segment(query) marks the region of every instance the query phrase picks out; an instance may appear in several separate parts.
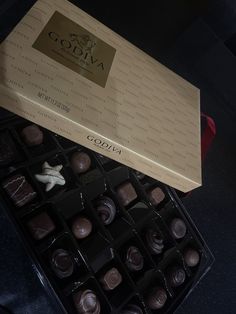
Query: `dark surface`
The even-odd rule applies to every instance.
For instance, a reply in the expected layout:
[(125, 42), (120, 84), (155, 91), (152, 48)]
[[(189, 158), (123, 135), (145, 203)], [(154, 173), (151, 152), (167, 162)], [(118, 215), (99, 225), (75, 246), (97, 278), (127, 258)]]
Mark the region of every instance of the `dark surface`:
[[(192, 218), (215, 255), (216, 261), (211, 271), (198, 286), (178, 310), (178, 314), (226, 313), (233, 314), (236, 310), (236, 288), (235, 284), (236, 276), (236, 242), (235, 238), (236, 204), (235, 190), (236, 172), (235, 162), (236, 158), (235, 138), (236, 134), (235, 122), (236, 108), (235, 80), (236, 70), (236, 58), (224, 44), (224, 40), (228, 39), (235, 33), (236, 1), (214, 1), (202, 18), (196, 19), (199, 15), (204, 13), (204, 6), (195, 4), (195, 8), (183, 10), (184, 1), (158, 1), (154, 4), (146, 1), (144, 5), (137, 5), (132, 9), (119, 2), (112, 3), (105, 7), (103, 3), (99, 2), (95, 5), (93, 1), (77, 1), (81, 7), (125, 37), (194, 83), (201, 88), (201, 110), (209, 114), (215, 119), (217, 126), (217, 136), (203, 166), (203, 186), (194, 191), (184, 201)], [(30, 261), (26, 258), (24, 249), (16, 236), (15, 230), (0, 210), (1, 225), (0, 232), (0, 243), (1, 247), (0, 262), (1, 289), (0, 302), (10, 308), (14, 308), (16, 314), (45, 313), (56, 313), (35, 274)], [(0, 18), (1, 40), (9, 32), (33, 1), (6, 1), (1, 1)], [(8, 10), (13, 2), (15, 5), (14, 10)], [(13, 294), (18, 290), (18, 298)]]

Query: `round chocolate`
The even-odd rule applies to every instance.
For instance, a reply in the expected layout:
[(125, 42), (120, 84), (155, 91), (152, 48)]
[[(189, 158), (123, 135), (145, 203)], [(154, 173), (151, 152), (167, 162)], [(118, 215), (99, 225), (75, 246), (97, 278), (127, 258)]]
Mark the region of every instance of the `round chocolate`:
[(91, 233), (92, 229), (92, 224), (89, 219), (88, 219), (84, 217), (79, 216), (73, 221), (72, 226), (72, 231), (74, 235), (77, 239), (82, 239), (86, 237)]
[(51, 262), (50, 260), (51, 267), (57, 276), (58, 277), (62, 279), (68, 277), (72, 275), (74, 268), (74, 263), (73, 259), (69, 253), (69, 252), (63, 249), (58, 249), (54, 251), (51, 257)]
[(32, 146), (36, 146), (42, 144), (43, 140), (43, 133), (37, 125), (33, 124), (33, 125), (28, 126), (23, 129), (21, 133), (21, 135), (23, 139), (27, 146), (31, 147)]
[(175, 288), (183, 284), (185, 280), (186, 276), (184, 269), (180, 267), (175, 267), (171, 269), (170, 269), (168, 273), (168, 281), (171, 286)]
[(107, 197), (104, 196), (97, 200), (96, 205), (96, 209), (101, 220), (103, 221), (104, 225), (108, 225), (114, 220), (116, 213), (116, 208), (115, 204), (111, 198)]
[(73, 298), (74, 304), (78, 313), (81, 314), (100, 314), (101, 310), (100, 302), (99, 301), (95, 293), (91, 290), (87, 289), (88, 290), (80, 291), (79, 291), (73, 295)]
[(103, 289), (109, 291), (115, 289), (122, 281), (122, 276), (118, 270), (117, 268), (113, 267), (104, 274), (100, 279), (100, 281), (103, 287)]
[(164, 247), (163, 240), (161, 233), (156, 230), (152, 229), (148, 229), (146, 233), (146, 241), (148, 246), (152, 253), (153, 254), (161, 254), (163, 250)]
[(198, 265), (200, 259), (200, 255), (199, 255), (198, 251), (197, 251), (194, 249), (189, 248), (184, 251), (184, 259), (186, 263), (189, 267), (194, 267)]
[(134, 304), (129, 304), (122, 310), (121, 314), (143, 314), (143, 310), (138, 306)]
[(170, 226), (170, 230), (172, 234), (175, 239), (180, 239), (184, 237), (187, 231), (186, 225), (185, 224), (183, 220), (179, 218), (175, 218), (171, 221)]
[(81, 152), (74, 152), (72, 156), (70, 161), (71, 163), (72, 168), (74, 172), (79, 174), (88, 171), (91, 165), (91, 161), (90, 157), (87, 153)]
[(137, 247), (133, 246), (130, 246), (127, 251), (126, 254), (126, 259), (125, 263), (129, 270), (132, 271), (138, 271), (142, 269), (144, 264), (144, 259), (140, 251)]
[(146, 302), (149, 308), (153, 310), (157, 310), (162, 308), (165, 304), (167, 300), (167, 294), (165, 290), (163, 288), (159, 287), (154, 287), (148, 295), (146, 299)]

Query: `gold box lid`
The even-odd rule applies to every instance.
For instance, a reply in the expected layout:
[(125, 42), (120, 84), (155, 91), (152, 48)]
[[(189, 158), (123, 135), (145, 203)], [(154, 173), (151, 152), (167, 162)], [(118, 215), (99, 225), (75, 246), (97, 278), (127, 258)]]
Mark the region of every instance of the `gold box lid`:
[(65, 137), (144, 173), (182, 191), (186, 192), (201, 185), (200, 122), (200, 91), (195, 87), (77, 7), (64, 0), (38, 0), (0, 46), (0, 90), (1, 106), (25, 118), (41, 125)]

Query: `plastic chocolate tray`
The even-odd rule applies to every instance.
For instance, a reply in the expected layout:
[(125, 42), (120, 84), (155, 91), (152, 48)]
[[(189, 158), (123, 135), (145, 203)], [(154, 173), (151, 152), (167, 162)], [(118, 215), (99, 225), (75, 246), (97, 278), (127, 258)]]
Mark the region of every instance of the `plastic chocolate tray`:
[[(22, 131), (32, 123), (5, 111), (1, 113), (0, 146), (0, 170), (1, 182), (0, 189), (1, 199), (21, 236), (33, 260), (41, 281), (52, 297), (56, 298), (62, 313), (87, 313), (84, 308), (90, 309), (90, 313), (172, 313), (209, 269), (213, 261), (212, 255), (184, 208), (174, 190), (153, 179), (48, 131), (39, 127), (43, 133), (43, 139), (37, 139), (33, 145), (24, 138)], [(66, 180), (64, 185), (56, 185), (46, 192), (45, 183), (36, 179), (35, 174), (42, 174), (42, 166), (45, 161), (50, 167), (63, 166), (58, 173)], [(90, 158), (88, 171), (81, 171), (87, 158), (72, 166), (72, 156), (79, 152), (86, 153)], [(46, 179), (50, 181), (50, 172)]]

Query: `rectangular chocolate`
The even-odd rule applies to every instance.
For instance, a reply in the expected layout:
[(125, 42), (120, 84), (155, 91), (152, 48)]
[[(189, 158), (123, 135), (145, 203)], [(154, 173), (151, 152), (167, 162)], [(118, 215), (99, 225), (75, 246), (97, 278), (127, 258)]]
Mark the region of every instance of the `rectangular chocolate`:
[(3, 61), (0, 67), (0, 96), (4, 107), (67, 138), (130, 167), (138, 170), (184, 192), (191, 190), (201, 185), (200, 128), (200, 115), (199, 90), (96, 20), (65, 0), (38, 0), (3, 43), (0, 47), (0, 54)]

